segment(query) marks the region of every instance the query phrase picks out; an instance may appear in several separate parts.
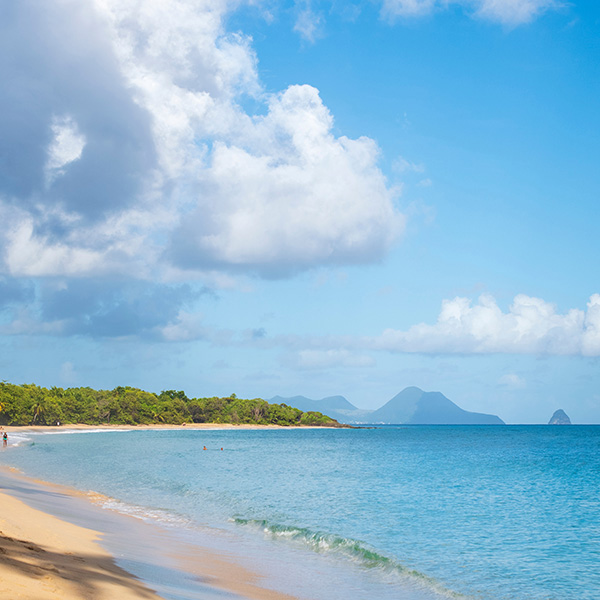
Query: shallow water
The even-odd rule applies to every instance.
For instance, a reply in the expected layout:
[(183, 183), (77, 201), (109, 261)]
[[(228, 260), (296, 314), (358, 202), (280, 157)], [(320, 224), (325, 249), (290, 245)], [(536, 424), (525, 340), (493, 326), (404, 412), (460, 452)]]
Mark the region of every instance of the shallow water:
[(464, 597), (486, 600), (590, 600), (600, 598), (600, 427), (495, 426), (413, 426), (352, 430), (177, 430), (57, 434), (37, 434), (0, 454), (0, 461), (20, 468), (26, 474), (108, 495), (106, 506), (162, 523), (187, 541), (237, 555), (242, 562), (265, 573), (269, 586), (317, 600)]

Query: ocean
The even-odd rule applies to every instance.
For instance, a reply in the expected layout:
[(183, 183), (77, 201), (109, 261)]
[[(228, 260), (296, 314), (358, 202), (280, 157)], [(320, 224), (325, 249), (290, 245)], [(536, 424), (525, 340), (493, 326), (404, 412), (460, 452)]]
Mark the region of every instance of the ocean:
[(600, 596), (600, 426), (387, 426), (366, 429), (170, 430), (108, 431), (12, 434), (11, 441), (21, 442), (0, 452), (0, 463), (20, 469), (26, 475), (105, 495), (100, 501), (105, 508), (131, 514), (160, 525), (187, 542), (235, 556), (241, 563), (260, 572), (269, 587), (311, 600), (432, 600), (444, 598), (491, 600), (597, 600)]

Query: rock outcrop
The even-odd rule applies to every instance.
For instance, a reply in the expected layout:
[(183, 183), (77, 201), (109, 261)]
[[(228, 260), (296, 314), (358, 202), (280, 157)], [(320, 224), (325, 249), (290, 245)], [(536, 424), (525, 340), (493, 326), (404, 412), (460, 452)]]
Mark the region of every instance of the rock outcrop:
[(571, 421), (568, 415), (562, 409), (558, 409), (560, 410), (555, 411), (550, 420), (548, 424), (551, 425), (572, 425)]

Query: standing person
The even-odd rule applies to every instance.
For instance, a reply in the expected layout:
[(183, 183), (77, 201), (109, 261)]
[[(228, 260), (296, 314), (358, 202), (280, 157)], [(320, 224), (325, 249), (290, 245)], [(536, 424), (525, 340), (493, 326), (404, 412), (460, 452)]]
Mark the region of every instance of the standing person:
[(7, 441), (8, 437), (6, 432), (4, 432), (2, 438), (3, 436), (3, 443), (6, 447), (7, 444)]

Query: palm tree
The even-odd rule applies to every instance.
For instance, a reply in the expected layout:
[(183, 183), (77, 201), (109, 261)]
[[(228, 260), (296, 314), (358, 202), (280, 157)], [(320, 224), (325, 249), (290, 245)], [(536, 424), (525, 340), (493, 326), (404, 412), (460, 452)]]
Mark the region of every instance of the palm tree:
[(155, 423), (159, 420), (163, 422), (164, 423), (165, 422), (164, 417), (160, 414), (162, 413), (155, 411), (157, 410), (151, 410), (152, 417)]
[(40, 418), (44, 411), (44, 407), (40, 401), (38, 401), (34, 407), (33, 419), (32, 420), (31, 424), (34, 425)]

